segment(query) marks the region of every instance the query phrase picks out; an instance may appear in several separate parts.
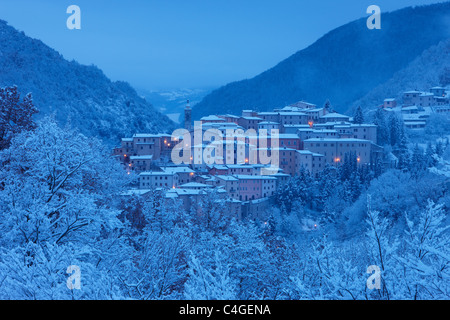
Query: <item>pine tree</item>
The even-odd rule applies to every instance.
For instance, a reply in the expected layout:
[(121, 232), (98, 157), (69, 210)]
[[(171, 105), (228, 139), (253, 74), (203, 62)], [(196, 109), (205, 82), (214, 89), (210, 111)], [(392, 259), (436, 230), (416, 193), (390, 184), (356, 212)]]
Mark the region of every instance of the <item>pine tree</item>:
[(391, 146), (394, 146), (399, 142), (401, 133), (400, 132), (400, 127), (398, 118), (395, 113), (391, 113), (390, 117), (389, 118), (389, 134), (390, 142)]
[(353, 118), (353, 122), (356, 124), (363, 124), (364, 122), (364, 117), (363, 112), (361, 106), (358, 106), (356, 110)]
[(383, 172), (384, 171), (383, 164), (382, 160), (379, 158), (377, 158), (374, 168), (374, 177), (376, 178), (380, 176)]
[(377, 144), (382, 145), (388, 144), (389, 142), (389, 132), (385, 117), (385, 112), (381, 109), (377, 109), (374, 116), (373, 123), (378, 126), (377, 127)]
[(411, 157), (410, 171), (415, 177), (419, 176), (423, 170), (425, 170), (427, 166), (423, 152), (423, 150), (419, 148), (418, 144), (416, 143), (413, 149), (413, 151)]
[(318, 191), (320, 192), (319, 197), (319, 202), (323, 208), (324, 205), (327, 199), (334, 194), (337, 183), (337, 169), (327, 163), (325, 167), (319, 174), (318, 181)]
[(330, 113), (334, 112), (333, 108), (329, 100), (327, 99), (325, 102), (324, 106), (322, 107), (327, 111), (325, 112)]
[(435, 151), (436, 149), (436, 153), (439, 157), (443, 157), (442, 156), (444, 152), (444, 149), (442, 141), (439, 140), (436, 144)]
[(395, 146), (395, 148), (394, 152), (396, 155), (398, 159), (398, 163), (397, 165), (399, 169), (404, 170), (408, 170), (410, 167), (411, 163), (411, 159), (409, 150), (408, 145), (408, 140), (405, 133), (403, 129), (403, 127), (402, 126), (399, 130), (398, 142)]
[(425, 163), (428, 168), (435, 166), (437, 161), (436, 162), (435, 156), (434, 158), (435, 153), (434, 149), (430, 141), (429, 143), (428, 141), (427, 146), (425, 153)]

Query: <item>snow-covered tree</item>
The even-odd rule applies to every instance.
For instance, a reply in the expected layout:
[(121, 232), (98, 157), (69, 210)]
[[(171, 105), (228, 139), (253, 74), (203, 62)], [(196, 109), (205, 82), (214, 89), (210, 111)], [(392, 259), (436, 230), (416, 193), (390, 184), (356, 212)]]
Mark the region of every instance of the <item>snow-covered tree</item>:
[(422, 210), (417, 218), (406, 214), (407, 228), (405, 231), (406, 236), (405, 240), (407, 244), (406, 254), (398, 258), (404, 266), (405, 273), (404, 280), (405, 285), (408, 289), (406, 292), (408, 296), (403, 298), (418, 299), (450, 299), (450, 238), (448, 230), (450, 226), (446, 222), (446, 217), (443, 204), (437, 204), (429, 200), (426, 209)]
[(23, 130), (30, 130), (36, 127), (32, 118), (38, 111), (33, 104), (33, 102), (31, 94), (27, 94), (24, 98), (21, 99), (17, 86), (0, 88), (0, 150), (8, 148), (12, 138)]
[(382, 145), (389, 144), (389, 130), (385, 116), (385, 110), (384, 112), (381, 108), (377, 109), (374, 115), (373, 122), (377, 127), (377, 144)]
[(353, 118), (353, 122), (357, 124), (361, 124), (364, 123), (364, 117), (363, 112), (361, 106), (358, 106), (355, 111)]
[(370, 265), (376, 266), (381, 270), (380, 279), (380, 288), (369, 295), (378, 299), (391, 299), (394, 293), (391, 291), (395, 291), (396, 275), (394, 264), (391, 256), (397, 248), (397, 242), (389, 237), (389, 222), (387, 218), (381, 216), (379, 212), (371, 209), (371, 196), (368, 194), (367, 201), (367, 217), (366, 222), (368, 226), (366, 234), (367, 238), (367, 242)]
[(237, 298), (235, 281), (229, 276), (230, 268), (228, 264), (221, 259), (221, 252), (215, 252), (214, 259), (214, 265), (206, 268), (202, 265), (201, 261), (193, 255), (190, 256), (189, 269), (188, 268), (189, 278), (185, 285), (185, 298), (189, 300), (234, 300)]
[[(52, 119), (45, 118), (34, 131), (24, 131), (12, 139), (10, 148), (0, 152), (0, 179), (2, 183), (0, 190), (0, 247), (12, 254), (0, 257), (0, 275), (7, 279), (2, 282), (0, 291), (12, 294), (10, 298), (27, 299), (34, 297), (25, 291), (17, 292), (13, 287), (26, 287), (34, 281), (40, 286), (47, 288), (45, 294), (55, 299), (78, 298), (112, 298), (121, 296), (117, 286), (116, 277), (124, 272), (129, 264), (128, 244), (122, 236), (123, 225), (118, 218), (119, 211), (111, 207), (114, 199), (129, 181), (117, 162), (111, 158), (108, 151), (95, 139), (89, 139), (73, 130), (59, 128)], [(59, 295), (62, 278), (68, 276), (65, 272), (68, 262), (79, 265), (83, 270), (82, 274), (87, 290), (71, 291), (66, 288), (65, 294)], [(39, 282), (52, 278), (51, 282)], [(58, 254), (65, 251), (67, 255)], [(24, 273), (22, 278), (17, 275)]]

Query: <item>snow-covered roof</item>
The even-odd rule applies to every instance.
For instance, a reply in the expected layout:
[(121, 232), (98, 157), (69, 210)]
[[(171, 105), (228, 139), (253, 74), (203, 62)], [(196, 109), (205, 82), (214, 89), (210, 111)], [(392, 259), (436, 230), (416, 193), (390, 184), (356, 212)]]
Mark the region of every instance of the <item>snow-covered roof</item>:
[(369, 140), (360, 139), (352, 138), (311, 138), (304, 141), (307, 142), (369, 142)]
[(298, 153), (308, 155), (312, 155), (312, 152), (308, 150), (297, 150)]
[(143, 172), (138, 175), (143, 176), (169, 176), (174, 175), (174, 173), (158, 171), (154, 172), (152, 171), (150, 172)]
[(284, 127), (287, 128), (285, 127), (290, 128), (310, 128), (310, 125), (306, 124), (285, 124)]
[(262, 118), (250, 116), (242, 116), (241, 118), (245, 119), (246, 120), (263, 120)]
[(290, 175), (285, 173), (277, 172), (279, 173), (271, 174), (271, 176), (276, 177), (290, 177)]
[(161, 169), (165, 172), (173, 174), (174, 173), (194, 173), (194, 170), (190, 169), (192, 168), (180, 166), (175, 166), (177, 167), (162, 167)]
[(410, 106), (406, 107), (404, 107), (403, 106), (402, 111), (409, 111), (418, 110), (418, 107), (416, 106)]
[(280, 113), (276, 112), (258, 112), (258, 115), (277, 115)]
[(210, 116), (205, 116), (200, 119), (202, 121), (224, 121), (224, 119), (219, 117), (215, 115), (208, 115)]
[(161, 136), (160, 134), (156, 134), (142, 133), (137, 133), (133, 135), (133, 139), (134, 137), (139, 138), (160, 138)]
[(154, 155), (141, 155), (139, 156), (130, 156), (130, 159), (133, 160), (152, 160), (153, 156)]
[(297, 151), (297, 149), (295, 149), (287, 147), (281, 147), (275, 148), (271, 147), (268, 147), (264, 148), (258, 148), (255, 150), (270, 150), (287, 151)]
[(167, 191), (166, 196), (166, 197), (171, 198), (178, 197), (176, 196), (191, 195), (189, 196), (203, 194), (203, 192), (202, 190), (192, 189), (174, 188)]
[(270, 176), (258, 175), (234, 175), (237, 179), (242, 180), (264, 180), (266, 179), (271, 180), (275, 180), (276, 178)]
[(278, 134), (278, 136), (280, 139), (299, 139), (299, 136), (297, 134), (282, 133)]
[(329, 113), (322, 116), (322, 118), (349, 118), (349, 116), (348, 116), (334, 112), (333, 113)]
[(268, 121), (262, 121), (264, 122), (259, 122), (259, 125), (265, 125), (269, 124), (278, 125), (280, 124), (278, 122)]
[(235, 115), (229, 114), (224, 114), (226, 115), (221, 115), (221, 116), (229, 118), (233, 118), (237, 119), (241, 117)]
[(426, 121), (414, 120), (405, 120), (404, 123), (406, 125), (425, 125), (426, 123)]
[(213, 186), (205, 184), (196, 182), (190, 182), (182, 185), (180, 185), (180, 188), (198, 188), (210, 188)]
[(222, 165), (216, 164), (212, 166), (207, 166), (210, 167), (211, 169), (215, 168), (213, 169), (220, 170), (226, 170), (229, 168), (225, 165)]
[(402, 117), (404, 121), (424, 120), (424, 118), (428, 117), (428, 114), (416, 113), (414, 114), (403, 114)]
[(236, 181), (239, 180), (235, 177), (231, 175), (217, 175), (216, 177), (219, 179), (226, 181)]
[[(334, 129), (315, 129), (311, 131), (314, 133), (336, 133), (338, 132)], [(338, 127), (337, 125), (336, 127)]]
[(286, 112), (284, 111), (279, 113), (281, 114), (279, 115), (284, 116), (306, 116), (306, 113), (297, 111), (288, 111)]
[(250, 164), (228, 164), (227, 167), (231, 169), (251, 169), (255, 168), (256, 165)]
[(409, 91), (405, 91), (404, 94), (416, 94), (421, 93), (423, 92), (415, 90), (411, 90)]

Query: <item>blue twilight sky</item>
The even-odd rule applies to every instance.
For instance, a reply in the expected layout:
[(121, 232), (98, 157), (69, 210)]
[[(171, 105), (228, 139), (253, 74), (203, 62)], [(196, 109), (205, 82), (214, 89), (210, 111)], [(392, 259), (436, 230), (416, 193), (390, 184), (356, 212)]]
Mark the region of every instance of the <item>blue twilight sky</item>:
[[(237, 0), (72, 0), (0, 0), (0, 18), (32, 37), (37, 38), (58, 51), (67, 59), (74, 59), (83, 64), (95, 64), (113, 80), (124, 80), (139, 88), (151, 90), (178, 88), (194, 88), (218, 86), (234, 81), (252, 77), (273, 66), (297, 51), (306, 47), (329, 31), (341, 25), (361, 17), (367, 17), (366, 10), (370, 4), (379, 5), (382, 11), (390, 11), (413, 5), (429, 4), (439, 2), (435, 0)], [(73, 3), (81, 8), (81, 30), (68, 30), (66, 26), (67, 15), (66, 10)]]

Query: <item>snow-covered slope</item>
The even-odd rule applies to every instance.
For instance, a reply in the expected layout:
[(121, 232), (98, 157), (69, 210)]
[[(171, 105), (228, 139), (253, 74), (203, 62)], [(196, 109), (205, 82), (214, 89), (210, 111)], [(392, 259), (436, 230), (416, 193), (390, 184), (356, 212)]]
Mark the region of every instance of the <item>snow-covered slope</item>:
[(332, 30), (310, 46), (294, 54), (270, 69), (251, 79), (234, 82), (213, 91), (193, 108), (193, 119), (206, 115), (218, 113), (239, 113), (241, 109), (253, 108), (262, 111), (269, 110), (302, 100), (308, 101), (322, 106), (328, 98), (336, 111), (345, 112), (353, 102), (364, 96), (377, 86), (391, 79), (395, 73), (405, 68), (426, 49), (450, 37), (450, 1), (426, 6), (411, 7), (391, 12), (382, 12), (382, 30), (369, 30), (366, 26), (366, 17), (357, 20)]
[(40, 41), (29, 37), (10, 26), (4, 21), (0, 20), (0, 87), (17, 85), (20, 92), (24, 93), (32, 92), (35, 104), (40, 111), (39, 116), (55, 113), (57, 121), (63, 126), (69, 119), (72, 126), (77, 128), (86, 135), (100, 137), (110, 144), (116, 144), (119, 137), (127, 136), (136, 132), (144, 132), (155, 133), (161, 131), (166, 132), (172, 129), (174, 125), (171, 120), (154, 109), (151, 104), (137, 94), (135, 90), (128, 84), (124, 82), (113, 82), (106, 77), (101, 70), (94, 66), (86, 66), (73, 61), (67, 61), (57, 52)]
[(437, 44), (424, 51), (420, 56), (415, 59), (405, 68), (395, 73), (393, 77), (386, 82), (376, 87), (366, 95), (354, 103), (353, 107), (360, 105), (364, 108), (371, 108), (382, 104), (385, 98), (395, 98), (400, 101), (404, 91), (413, 90), (427, 91), (432, 87), (440, 85), (445, 86), (450, 85), (450, 38)]

